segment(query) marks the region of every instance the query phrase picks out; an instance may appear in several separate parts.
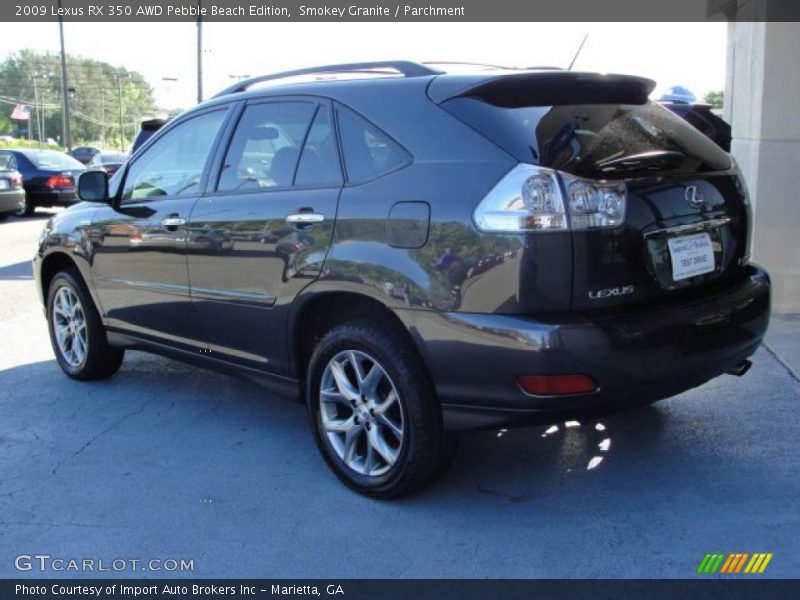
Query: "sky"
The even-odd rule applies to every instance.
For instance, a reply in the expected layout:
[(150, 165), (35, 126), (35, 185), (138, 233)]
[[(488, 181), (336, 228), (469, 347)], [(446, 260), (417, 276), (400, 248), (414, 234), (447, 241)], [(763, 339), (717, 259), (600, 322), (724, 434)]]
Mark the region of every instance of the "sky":
[[(589, 37), (573, 69), (579, 70), (642, 75), (656, 80), (659, 89), (682, 84), (701, 98), (707, 91), (724, 89), (727, 23), (327, 23), (203, 23), (204, 97), (208, 97), (232, 83), (237, 76), (254, 75), (323, 64), (393, 59), (478, 62), (514, 66), (567, 66), (587, 33)], [(196, 27), (194, 23), (66, 23), (65, 30), (66, 52), (104, 61), (141, 72), (153, 87), (158, 105), (165, 108), (190, 107), (196, 101)], [(58, 23), (0, 23), (0, 59), (24, 47), (55, 52), (59, 50)]]

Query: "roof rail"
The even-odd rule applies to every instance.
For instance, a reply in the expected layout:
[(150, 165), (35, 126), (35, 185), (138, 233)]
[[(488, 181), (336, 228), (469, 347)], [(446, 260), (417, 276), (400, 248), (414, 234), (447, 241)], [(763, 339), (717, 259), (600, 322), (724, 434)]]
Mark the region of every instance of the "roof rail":
[(223, 90), (214, 96), (215, 98), (245, 91), (252, 86), (259, 83), (287, 78), (296, 76), (322, 74), (353, 73), (374, 73), (390, 75), (395, 72), (405, 77), (417, 77), (441, 74), (443, 72), (424, 65), (408, 61), (379, 61), (375, 62), (367, 62), (320, 66), (253, 77), (239, 82)]
[(466, 66), (479, 67), (487, 69), (502, 70), (520, 70), (516, 67), (474, 62), (454, 61), (424, 61), (422, 65), (439, 65)]

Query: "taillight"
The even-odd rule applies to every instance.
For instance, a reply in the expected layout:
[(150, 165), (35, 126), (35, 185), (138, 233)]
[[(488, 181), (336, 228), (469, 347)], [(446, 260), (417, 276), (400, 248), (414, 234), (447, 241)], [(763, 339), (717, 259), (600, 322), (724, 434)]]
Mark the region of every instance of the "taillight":
[(626, 188), (624, 182), (618, 181), (597, 181), (578, 178), (562, 174), (566, 191), (571, 229), (578, 230), (616, 227), (624, 222), (626, 197)]
[(517, 377), (517, 381), (521, 388), (526, 392), (533, 395), (547, 396), (558, 395), (572, 395), (592, 392), (597, 389), (597, 384), (591, 377), (580, 374), (570, 374), (568, 375), (525, 375)]
[(615, 227), (624, 222), (626, 199), (626, 189), (623, 181), (589, 180), (575, 177), (549, 169), (524, 163), (520, 163), (501, 179), (479, 204), (474, 213), (474, 220), (479, 230), (490, 233), (518, 233), (522, 232), (580, 230)]
[(478, 229), (485, 232), (516, 232), (546, 230), (565, 230), (567, 226), (564, 203), (555, 171), (523, 163), (520, 163), (501, 179), (476, 208), (474, 218)]
[(22, 178), (21, 174), (17, 173), (13, 173), (10, 177), (10, 186), (16, 188), (21, 187), (22, 183)]
[(45, 185), (50, 188), (65, 188), (74, 187), (74, 180), (71, 176), (61, 174), (52, 176), (48, 179)]

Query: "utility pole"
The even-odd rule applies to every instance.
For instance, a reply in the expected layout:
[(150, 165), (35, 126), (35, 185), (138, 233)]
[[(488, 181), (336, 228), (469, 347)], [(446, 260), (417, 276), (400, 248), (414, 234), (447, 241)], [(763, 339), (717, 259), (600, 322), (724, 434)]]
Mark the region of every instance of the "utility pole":
[(201, 16), (202, 8), (202, 0), (198, 0), (197, 3), (198, 7), (197, 30), (197, 101), (199, 105), (203, 100), (202, 66), (202, 20)]
[(62, 10), (62, 0), (58, 0), (61, 60), (62, 98), (63, 104), (62, 108), (63, 112), (62, 117), (63, 142), (68, 152), (72, 150), (72, 145), (70, 126), (70, 104), (68, 92), (67, 68), (66, 61), (64, 36), (63, 19), (61, 15)]
[(101, 144), (105, 150), (105, 88), (100, 88), (101, 112)]
[(37, 136), (39, 140), (40, 149), (43, 145), (42, 135), (41, 114), (39, 103), (37, 81), (35, 73), (32, 78), (33, 82), (34, 98), (34, 105), (36, 113), (36, 118)]
[[(38, 94), (40, 109), (40, 119), (39, 124), (40, 138), (42, 145), (46, 145), (46, 126), (45, 115), (46, 117), (45, 108), (45, 96), (46, 86), (45, 89), (41, 90)], [(37, 91), (35, 88), (35, 92)]]
[(125, 151), (124, 138), (124, 122), (123, 103), (122, 84), (122, 80), (121, 75), (118, 74), (117, 77), (118, 88), (119, 108), (119, 115), (120, 137), (120, 151), (123, 152)]

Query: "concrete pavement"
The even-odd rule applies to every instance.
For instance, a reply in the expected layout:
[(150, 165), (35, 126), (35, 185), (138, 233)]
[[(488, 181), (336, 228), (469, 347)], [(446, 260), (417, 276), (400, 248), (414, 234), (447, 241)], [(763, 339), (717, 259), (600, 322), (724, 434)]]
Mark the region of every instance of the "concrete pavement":
[[(774, 552), (766, 576), (800, 577), (800, 455), (797, 438), (800, 422), (800, 383), (797, 378), (800, 337), (797, 318), (775, 318), (766, 348), (757, 351), (752, 369), (744, 378), (723, 377), (659, 405), (595, 422), (466, 435), (452, 469), (440, 483), (421, 494), (396, 502), (369, 501), (345, 489), (328, 471), (314, 447), (302, 407), (273, 398), (255, 385), (158, 357), (131, 352), (117, 377), (93, 384), (73, 382), (61, 374), (53, 358), (28, 263), (44, 220), (40, 219), (0, 223), (0, 577), (77, 576), (73, 573), (15, 571), (14, 556), (41, 552), (64, 558), (169, 558), (193, 560), (195, 577), (691, 577), (706, 552)], [(171, 573), (125, 571), (122, 575), (165, 576)]]

